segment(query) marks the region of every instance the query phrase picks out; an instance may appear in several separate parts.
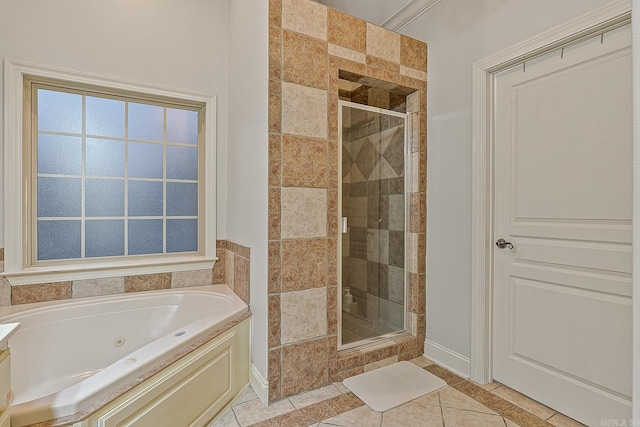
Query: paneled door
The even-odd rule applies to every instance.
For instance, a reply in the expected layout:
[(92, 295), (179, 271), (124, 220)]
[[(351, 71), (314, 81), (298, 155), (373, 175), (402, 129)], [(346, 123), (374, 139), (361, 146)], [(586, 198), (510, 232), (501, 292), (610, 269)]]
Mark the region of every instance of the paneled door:
[(493, 307), (493, 378), (563, 413), (591, 426), (599, 426), (605, 420), (627, 420), (631, 417), (632, 359), (632, 247), (632, 106), (630, 30), (628, 25), (549, 53), (494, 75), (495, 100), (494, 121), (495, 167)]

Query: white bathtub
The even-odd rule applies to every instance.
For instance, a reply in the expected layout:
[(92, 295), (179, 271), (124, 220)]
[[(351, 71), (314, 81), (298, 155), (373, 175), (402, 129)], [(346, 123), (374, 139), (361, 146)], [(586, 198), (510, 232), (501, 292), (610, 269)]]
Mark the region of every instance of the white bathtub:
[(248, 306), (225, 285), (216, 285), (187, 289), (176, 289), (80, 299), (72, 302), (32, 304), (8, 307), (0, 311), (0, 315), (11, 313), (0, 318), (0, 323), (21, 322), (20, 330), (9, 340), (12, 362), (12, 389), (14, 398), (11, 409), (12, 426), (18, 427), (55, 419), (73, 421), (86, 416), (133, 386), (136, 382), (170, 363), (187, 350), (215, 335), (226, 324), (247, 315)]

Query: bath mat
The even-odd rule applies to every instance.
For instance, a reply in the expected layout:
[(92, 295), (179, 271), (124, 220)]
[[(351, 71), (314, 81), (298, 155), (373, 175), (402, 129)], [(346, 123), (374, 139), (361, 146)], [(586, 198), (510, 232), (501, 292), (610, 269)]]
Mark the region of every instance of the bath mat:
[(383, 412), (426, 394), (445, 387), (446, 383), (441, 379), (412, 363), (403, 361), (345, 379), (343, 384), (374, 411)]

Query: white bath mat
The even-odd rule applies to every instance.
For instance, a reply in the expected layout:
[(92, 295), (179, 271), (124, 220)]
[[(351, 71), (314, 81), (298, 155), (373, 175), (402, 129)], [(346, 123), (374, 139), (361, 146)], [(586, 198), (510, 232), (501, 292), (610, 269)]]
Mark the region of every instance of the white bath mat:
[(412, 363), (403, 361), (343, 380), (343, 384), (374, 411), (383, 412), (426, 394), (446, 387), (446, 382)]

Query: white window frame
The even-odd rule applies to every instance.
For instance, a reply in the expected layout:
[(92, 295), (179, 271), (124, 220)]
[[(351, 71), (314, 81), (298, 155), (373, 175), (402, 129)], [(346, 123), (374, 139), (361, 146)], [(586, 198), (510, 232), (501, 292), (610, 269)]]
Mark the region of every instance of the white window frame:
[[(216, 258), (216, 140), (216, 97), (173, 91), (60, 69), (53, 68), (5, 58), (4, 63), (4, 238), (5, 252), (4, 275), (15, 285), (170, 272), (212, 268)], [(203, 197), (202, 202), (204, 210), (200, 223), (203, 231), (199, 232), (203, 242), (201, 252), (197, 253), (115, 257), (101, 260), (81, 260), (53, 265), (34, 266), (28, 265), (30, 247), (27, 239), (30, 213), (27, 209), (27, 198), (32, 196), (27, 194), (25, 162), (29, 161), (24, 154), (24, 81), (27, 76), (65, 81), (75, 84), (99, 86), (114, 90), (133, 92), (156, 97), (163, 97), (198, 102), (205, 105), (204, 129), (204, 150)]]

